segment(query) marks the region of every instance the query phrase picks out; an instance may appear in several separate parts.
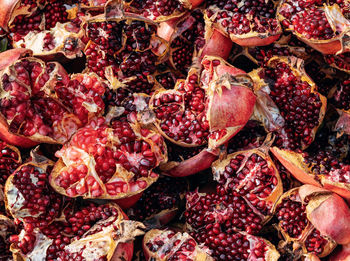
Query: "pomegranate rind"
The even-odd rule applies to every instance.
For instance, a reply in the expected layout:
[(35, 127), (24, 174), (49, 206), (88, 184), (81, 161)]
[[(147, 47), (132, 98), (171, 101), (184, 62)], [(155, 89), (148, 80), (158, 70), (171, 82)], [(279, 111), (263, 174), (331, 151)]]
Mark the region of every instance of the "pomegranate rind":
[(248, 256), (248, 260), (253, 260), (257, 257), (252, 256), (252, 255), (254, 248), (255, 243), (261, 243), (258, 241), (262, 241), (266, 244), (265, 251), (265, 255), (264, 253), (265, 260), (270, 261), (275, 261), (279, 260), (280, 255), (275, 246), (269, 241), (263, 238), (250, 235), (244, 232), (239, 232), (244, 235), (245, 235), (250, 242), (250, 248), (251, 252), (249, 258)]
[[(0, 214), (0, 242), (4, 243), (8, 242), (8, 236), (12, 235), (11, 234), (11, 231), (15, 232), (15, 225), (13, 221), (14, 220), (12, 220), (6, 216)], [(2, 252), (0, 254), (0, 258), (4, 260), (9, 260), (6, 258), (10, 258), (10, 256), (5, 255), (8, 250), (10, 249), (3, 249), (2, 247), (6, 247), (6, 245), (4, 246), (2, 243), (0, 250), (2, 250)]]
[[(207, 119), (209, 123), (209, 129), (211, 133), (209, 136), (208, 145), (209, 149), (214, 149), (225, 143), (241, 130), (248, 121), (253, 113), (256, 100), (256, 97), (254, 93), (254, 82), (244, 71), (233, 66), (228, 63), (222, 58), (213, 56), (205, 56), (202, 61), (203, 70), (201, 76), (201, 82), (207, 94), (209, 100), (207, 106)], [(232, 101), (240, 101), (238, 102), (232, 103)], [(240, 111), (239, 115), (237, 115), (237, 111)]]
[[(254, 117), (262, 123), (268, 132), (275, 131), (281, 129), (284, 125), (284, 121), (281, 117), (279, 110), (277, 106), (270, 97), (265, 97), (266, 95), (264, 87), (269, 85), (264, 80), (259, 77), (260, 73), (265, 69), (258, 69), (249, 73), (255, 83), (254, 87), (255, 87), (254, 91), (259, 98), (257, 100), (256, 107), (254, 110)], [(287, 64), (292, 71), (295, 76), (300, 78), (301, 81), (308, 83), (311, 88), (310, 92), (315, 94), (319, 97), (321, 102), (321, 106), (318, 118), (318, 125), (314, 127), (311, 131), (309, 135), (312, 141), (315, 139), (316, 132), (321, 125), (323, 121), (326, 112), (327, 104), (327, 98), (318, 92), (316, 84), (313, 81), (306, 73), (304, 67), (304, 60), (301, 59), (294, 56), (280, 56), (282, 57), (273, 56), (267, 63), (267, 67), (276, 68), (277, 64), (280, 62)], [(304, 150), (312, 143), (307, 144), (302, 140), (301, 143), (301, 149)]]
[[(306, 226), (303, 230), (298, 237), (293, 237), (288, 234), (288, 232), (283, 229), (280, 223), (276, 225), (277, 230), (283, 235), (284, 241), (280, 241), (279, 245), (283, 248), (286, 243), (293, 242), (293, 252), (299, 255), (307, 254), (309, 253), (306, 248), (305, 243), (307, 238), (315, 229), (315, 228), (309, 219)], [(275, 204), (275, 210), (281, 204), (284, 199), (288, 199), (292, 197), (292, 196), (296, 198), (292, 200), (304, 204), (304, 200), (299, 193), (299, 191), (302, 187), (305, 190), (302, 185), (301, 187), (294, 188), (284, 193)], [(325, 244), (322, 252), (316, 256), (320, 257), (324, 257), (330, 254), (334, 249), (337, 245), (337, 243), (327, 235), (321, 234), (322, 237), (327, 240), (326, 246)], [(313, 209), (317, 209), (323, 203), (322, 199), (321, 201), (311, 201), (306, 208), (306, 214), (309, 218), (310, 213)], [(321, 220), (324, 220), (325, 216), (321, 216)], [(319, 189), (316, 186), (316, 191)], [(310, 185), (310, 187), (315, 187)], [(326, 206), (323, 208), (327, 208)], [(301, 253), (298, 252), (301, 251)]]
[(219, 152), (218, 150), (204, 149), (202, 151), (193, 157), (190, 158), (181, 162), (171, 161), (165, 163), (160, 165), (159, 168), (162, 172), (162, 174), (167, 175), (174, 177), (184, 177), (192, 175), (206, 169), (210, 167), (214, 161), (218, 158)]
[(329, 261), (350, 261), (350, 246), (348, 245), (344, 245), (340, 247), (342, 248), (337, 249), (333, 252), (329, 258)]
[(339, 182), (331, 180), (327, 175), (315, 175), (312, 170), (312, 166), (309, 167), (304, 161), (303, 156), (299, 153), (284, 149), (281, 149), (273, 146), (270, 150), (277, 158), (288, 171), (297, 179), (301, 182), (307, 184), (313, 185), (319, 187), (332, 191), (340, 195), (348, 200), (350, 199), (350, 184), (346, 183)]
[[(286, 28), (287, 31), (292, 31), (299, 39), (318, 51), (324, 54), (339, 54), (350, 51), (349, 33), (350, 35), (350, 21), (344, 17), (340, 8), (337, 4), (331, 5), (324, 4), (324, 6), (318, 8), (324, 11), (328, 22), (330, 23), (332, 30), (338, 33), (338, 35), (330, 39), (325, 40), (319, 39), (307, 39), (304, 35), (299, 33), (292, 28)], [(280, 2), (277, 10), (277, 16), (281, 23), (286, 19), (281, 13), (281, 10), (285, 8), (287, 9), (289, 8), (287, 2), (289, 0), (285, 0)]]
[(7, 67), (12, 64), (17, 60), (22, 58), (26, 56), (32, 56), (32, 50), (23, 48), (17, 48), (15, 49), (10, 49), (0, 53), (0, 71), (4, 70)]
[(309, 199), (309, 201), (306, 209), (308, 218), (313, 225), (322, 233), (320, 234), (326, 235), (333, 239), (336, 243), (340, 244), (345, 245), (350, 243), (350, 210), (347, 204), (341, 197), (334, 193), (330, 191), (318, 188), (311, 185), (304, 185), (299, 188), (299, 194), (302, 200)]
[(0, 27), (6, 30), (8, 30), (8, 24), (11, 18), (13, 12), (16, 7), (20, 2), (20, 0), (2, 0), (0, 3), (1, 6), (3, 11), (1, 12), (0, 13)]
[[(185, 233), (178, 232), (176, 233), (166, 229), (165, 230), (153, 229), (145, 233), (143, 240), (143, 250), (147, 261), (154, 260), (161, 261), (165, 261), (171, 258), (174, 253), (179, 250), (179, 249), (185, 241), (190, 239), (194, 240), (188, 233), (184, 232)], [(186, 257), (194, 261), (213, 261), (214, 259), (209, 255), (210, 251), (205, 248), (203, 249), (197, 244), (194, 249), (192, 253)], [(151, 243), (155, 240), (162, 240), (163, 238), (164, 242), (164, 249), (160, 248), (157, 252), (152, 252), (147, 245), (147, 243)], [(167, 237), (171, 234), (175, 234), (170, 238)], [(176, 245), (175, 241), (179, 241)]]

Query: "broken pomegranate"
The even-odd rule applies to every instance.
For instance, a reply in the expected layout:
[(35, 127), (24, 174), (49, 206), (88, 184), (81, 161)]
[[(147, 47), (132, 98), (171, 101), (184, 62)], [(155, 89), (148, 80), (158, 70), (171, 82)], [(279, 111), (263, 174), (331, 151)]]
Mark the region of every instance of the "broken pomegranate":
[(144, 227), (141, 222), (129, 221), (126, 216), (118, 206), (111, 204), (98, 206), (91, 203), (87, 206), (84, 206), (76, 210), (69, 208), (66, 209), (64, 215), (59, 219), (45, 228), (28, 231), (23, 230), (17, 235), (10, 236), (11, 245), (11, 249), (15, 257), (30, 260), (34, 258), (38, 258), (49, 261), (54, 260), (66, 261), (74, 259), (87, 260), (122, 260), (131, 261), (133, 252), (133, 237), (143, 234)]
[(116, 199), (124, 198), (136, 195), (144, 190), (157, 180), (158, 175), (151, 170), (156, 167), (166, 159), (166, 148), (160, 135), (147, 129), (144, 129), (136, 123), (129, 123), (126, 121), (113, 121), (111, 126), (106, 125), (104, 117), (93, 121), (87, 126), (78, 130), (71, 139), (56, 155), (59, 159), (52, 172), (50, 178), (50, 183), (56, 191), (66, 196), (73, 197)]
[[(349, 34), (350, 22), (343, 14), (342, 8), (337, 4), (343, 0), (338, 1), (318, 0), (307, 1), (303, 0), (282, 0), (279, 4), (277, 12), (280, 21), (287, 31), (291, 31), (301, 40), (320, 52), (327, 54), (338, 54), (349, 51)], [(348, 5), (347, 1), (345, 0), (343, 4)]]
[(267, 67), (255, 70), (250, 73), (256, 84), (255, 92), (257, 96), (257, 104), (254, 113), (255, 118), (259, 120), (265, 127), (268, 132), (273, 132), (277, 134), (276, 143), (277, 147), (288, 148), (294, 150), (307, 148), (314, 140), (316, 131), (322, 123), (326, 109), (327, 99), (322, 95), (317, 92), (317, 87), (304, 71), (304, 61), (293, 56), (285, 57), (273, 57), (267, 62)]
[(335, 248), (336, 243), (343, 244), (347, 244), (350, 240), (346, 231), (349, 230), (349, 209), (344, 200), (334, 193), (311, 185), (305, 185), (298, 188), (295, 188), (287, 192), (281, 197), (276, 205), (276, 215), (279, 221), (278, 227), (285, 241), (280, 243), (281, 247), (289, 242), (293, 242), (293, 251), (299, 256), (306, 253), (312, 253), (320, 257), (328, 256)]
[(173, 68), (185, 74), (195, 60), (203, 58), (205, 55), (218, 56), (224, 59), (228, 58), (233, 44), (231, 40), (222, 34), (217, 30), (207, 26), (201, 9), (197, 9), (187, 15), (175, 21), (171, 20), (170, 22), (163, 22), (157, 30), (157, 34), (169, 42), (169, 61)]
[(45, 63), (41, 60), (31, 57), (20, 59), (14, 62), (1, 71), (0, 81), (0, 92), (1, 96), (0, 101), (1, 106), (0, 113), (0, 137), (4, 140), (11, 144), (26, 147), (30, 147), (40, 142), (55, 143), (65, 143), (70, 137), (81, 125), (81, 121), (64, 106), (57, 99), (52, 91), (57, 81), (67, 82), (69, 77), (61, 65), (57, 63)]
[(0, 214), (0, 260), (6, 261), (7, 260), (11, 260), (12, 256), (12, 252), (10, 250), (10, 243), (9, 238), (11, 235), (16, 233), (16, 230), (14, 222), (12, 220), (5, 216)]
[(18, 220), (25, 223), (25, 230), (31, 230), (36, 227), (42, 228), (47, 226), (55, 220), (61, 213), (63, 201), (62, 196), (56, 193), (49, 184), (48, 177), (53, 167), (54, 163), (44, 158), (40, 161), (35, 159), (31, 162), (23, 164), (12, 173), (6, 181), (5, 189), (5, 201), (7, 209), (14, 219)]
[(207, 18), (211, 21), (216, 28), (226, 35), (230, 37), (232, 41), (241, 46), (258, 46), (269, 45), (278, 39), (282, 33), (282, 29), (276, 16), (276, 6), (275, 2), (270, 0), (262, 1), (251, 1), (241, 0), (235, 1), (227, 0), (223, 1), (213, 0), (206, 1), (207, 5), (205, 10)]
[(135, 0), (113, 0), (116, 2), (122, 2), (125, 12), (135, 13), (140, 15), (151, 20), (158, 22), (169, 20), (174, 18), (183, 16), (186, 11), (194, 8), (200, 5), (204, 0), (172, 0), (168, 1), (162, 0), (149, 1)]
[(83, 31), (80, 27), (81, 20), (75, 12), (74, 8), (64, 4), (64, 2), (55, 0), (36, 1), (20, 0), (14, 0), (12, 1), (3, 1), (2, 4), (4, 5), (0, 16), (0, 27), (9, 32), (11, 43), (14, 48), (27, 48), (32, 50), (35, 55), (49, 58), (59, 54), (71, 59), (81, 56), (84, 45), (81, 39), (83, 35)]
[(109, 80), (114, 87), (126, 87), (133, 92), (149, 94), (152, 90), (156, 89), (154, 76), (156, 72), (157, 66), (165, 57), (168, 51), (166, 41), (156, 35), (157, 26), (151, 21), (137, 17), (131, 16), (127, 16), (116, 18), (106, 18), (103, 16), (97, 16), (88, 20), (85, 25), (85, 29), (88, 42), (84, 52), (87, 59), (87, 71), (94, 72), (101, 77)]

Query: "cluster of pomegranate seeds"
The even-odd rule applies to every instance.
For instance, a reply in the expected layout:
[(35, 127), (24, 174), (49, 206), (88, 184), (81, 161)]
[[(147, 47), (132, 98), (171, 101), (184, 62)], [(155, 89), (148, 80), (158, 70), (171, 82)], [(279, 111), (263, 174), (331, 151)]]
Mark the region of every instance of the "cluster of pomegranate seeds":
[(188, 189), (186, 180), (167, 177), (163, 177), (149, 187), (142, 195), (138, 202), (133, 207), (128, 210), (127, 214), (130, 219), (138, 220), (142, 221), (151, 218), (155, 215), (159, 214), (163, 211), (171, 211), (175, 209), (179, 208), (180, 205), (185, 193)]
[(129, 5), (127, 5), (130, 9), (126, 8), (126, 11), (131, 11), (153, 20), (156, 20), (162, 16), (168, 17), (173, 15), (177, 15), (185, 12), (185, 8), (182, 1), (176, 0), (165, 1), (165, 0), (148, 1), (138, 0), (123, 0)]
[[(209, 17), (214, 17), (214, 21), (220, 24), (224, 29), (225, 27), (227, 33), (238, 35), (247, 34), (251, 32), (263, 33), (270, 32), (276, 32), (279, 27), (278, 21), (276, 19), (276, 10), (273, 1), (265, 1), (261, 0), (257, 1), (250, 1), (224, 0), (226, 1), (209, 0), (207, 2), (208, 8), (207, 12)], [(220, 11), (217, 12), (216, 8), (219, 8)]]
[(155, 36), (156, 26), (140, 20), (133, 20), (129, 22), (126, 18), (119, 21), (92, 21), (88, 23), (87, 28), (88, 37), (90, 41), (85, 51), (87, 58), (87, 68), (91, 71), (96, 73), (101, 77), (106, 78), (106, 67), (110, 66), (113, 72), (120, 82), (125, 83), (128, 88), (134, 92), (150, 93), (155, 83), (148, 78), (156, 72), (156, 65), (158, 61), (158, 56), (153, 50), (157, 40)]
[(156, 118), (160, 121), (159, 127), (165, 134), (168, 137), (176, 143), (182, 144), (186, 144), (189, 146), (198, 146), (206, 143), (209, 132), (209, 125), (206, 119), (205, 110), (206, 97), (205, 90), (198, 84), (198, 77), (196, 74), (192, 74), (187, 81), (180, 82), (176, 90), (166, 91), (157, 93), (152, 101)]
[[(46, 5), (36, 5), (34, 0), (31, 5), (32, 10), (36, 10), (30, 15), (19, 15), (15, 17), (9, 28), (13, 39), (16, 42), (20, 40), (30, 32), (39, 32), (45, 29), (49, 29), (54, 28), (57, 22), (64, 23), (68, 21), (68, 14), (64, 5), (63, 1), (51, 1)], [(25, 3), (25, 1), (21, 1), (23, 6), (27, 6), (31, 3)]]
[(182, 33), (177, 35), (171, 40), (170, 49), (171, 62), (174, 68), (183, 73), (186, 74), (188, 69), (191, 65), (193, 61), (193, 56), (200, 51), (200, 49), (204, 47), (205, 41), (205, 23), (202, 12), (198, 11), (195, 11), (191, 13), (192, 14), (181, 21), (176, 25), (176, 29), (183, 31)]
[(16, 152), (14, 147), (10, 147), (6, 142), (2, 141), (0, 141), (0, 187), (4, 186), (7, 179), (13, 172), (15, 170), (20, 166), (21, 160), (20, 155), (18, 151), (17, 150)]
[[(281, 115), (285, 121), (285, 125), (282, 131), (278, 135), (277, 144), (282, 147), (285, 146), (294, 150), (301, 147), (304, 144), (310, 145), (313, 140), (312, 135), (312, 130), (320, 124), (319, 120), (322, 103), (318, 94), (313, 92), (311, 86), (307, 81), (303, 81), (300, 76), (296, 75), (286, 63), (279, 62), (275, 68), (267, 68), (263, 77), (271, 89), (270, 96), (279, 109)], [(284, 144), (282, 135), (287, 135), (288, 144)]]
[(53, 166), (47, 166), (39, 167), (30, 164), (21, 166), (18, 170), (17, 169), (6, 184), (5, 189), (8, 205), (8, 209), (15, 218), (20, 220), (25, 223), (25, 229), (30, 231), (37, 227), (44, 228), (60, 215), (62, 204), (62, 197), (51, 188), (48, 182), (48, 176)]

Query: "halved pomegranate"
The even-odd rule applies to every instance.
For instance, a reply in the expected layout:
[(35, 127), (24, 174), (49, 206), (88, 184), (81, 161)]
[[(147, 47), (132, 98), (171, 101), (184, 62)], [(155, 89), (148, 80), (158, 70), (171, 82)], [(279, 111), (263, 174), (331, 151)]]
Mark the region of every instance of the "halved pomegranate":
[(174, 261), (178, 260), (195, 261), (211, 261), (216, 260), (210, 256), (210, 252), (211, 252), (208, 248), (200, 246), (188, 233), (175, 232), (171, 230), (167, 229), (163, 230), (156, 229), (152, 229), (146, 233), (143, 239), (143, 249), (146, 261), (157, 260), (163, 260)]
[(256, 84), (255, 92), (257, 96), (257, 104), (254, 113), (255, 119), (259, 119), (268, 132), (273, 132), (277, 134), (276, 143), (277, 147), (288, 148), (294, 150), (307, 148), (314, 140), (316, 131), (322, 123), (326, 109), (327, 99), (322, 95), (317, 92), (317, 87), (304, 71), (304, 61), (292, 56), (286, 57), (274, 57), (269, 60), (266, 68), (257, 69), (250, 73)]
[(278, 39), (282, 33), (282, 29), (276, 16), (276, 6), (275, 2), (270, 0), (264, 1), (244, 1), (240, 0), (236, 1), (227, 0), (223, 1), (213, 0), (209, 0), (205, 10), (207, 18), (211, 21), (216, 28), (226, 35), (230, 37), (232, 41), (242, 46), (261, 46), (270, 44)]
[(284, 0), (279, 3), (277, 12), (279, 20), (286, 29), (286, 30), (291, 31), (301, 40), (320, 52), (326, 54), (338, 54), (349, 51), (349, 35), (350, 21), (343, 15), (342, 8), (337, 4), (343, 1), (314, 0), (310, 1), (300, 0)]
[(157, 28), (156, 24), (146, 19), (134, 16), (125, 16), (117, 18), (105, 18), (105, 16), (97, 16), (88, 20), (84, 26), (88, 42), (84, 52), (87, 58), (87, 71), (94, 72), (101, 77), (109, 80), (115, 88), (122, 87), (126, 87), (133, 92), (142, 93), (148, 93), (157, 88), (154, 76), (156, 72), (157, 66), (165, 57), (168, 51), (166, 41), (155, 35)]
[(81, 22), (74, 9), (65, 4), (61, 1), (54, 0), (50, 1), (35, 1), (15, 0), (13, 1), (2, 1), (4, 8), (1, 13), (0, 20), (0, 26), (10, 33), (9, 34), (13, 47), (18, 48), (27, 48), (32, 50), (35, 55), (41, 56), (52, 57), (59, 53), (70, 59), (75, 58), (82, 55), (82, 50), (84, 46), (81, 40), (83, 33), (80, 27)]
[(74, 259), (81, 260), (122, 260), (131, 261), (133, 253), (133, 237), (143, 234), (144, 227), (142, 223), (128, 220), (126, 216), (117, 205), (109, 204), (97, 206), (91, 203), (87, 206), (84, 206), (77, 209), (67, 208), (64, 214), (61, 218), (45, 228), (28, 231), (23, 230), (17, 235), (10, 236), (11, 246), (11, 250), (14, 254), (14, 258), (21, 258), (25, 260), (44, 260), (51, 261), (55, 260), (66, 261)]
[(50, 176), (50, 183), (56, 191), (66, 196), (73, 197), (116, 199), (124, 198), (136, 195), (144, 190), (157, 180), (158, 175), (151, 170), (156, 167), (162, 162), (166, 160), (166, 147), (162, 138), (159, 134), (143, 128), (136, 123), (129, 123), (125, 120), (116, 120), (112, 122), (111, 126), (106, 125), (104, 117), (93, 121), (85, 127), (78, 130), (71, 139), (56, 155), (59, 159), (54, 168)]
[(48, 182), (48, 177), (53, 167), (54, 163), (42, 157), (39, 162), (38, 158), (30, 162), (23, 164), (10, 175), (6, 182), (4, 190), (6, 207), (13, 218), (26, 224), (24, 226), (26, 230), (31, 230), (36, 227), (45, 228), (56, 219), (61, 214), (63, 202), (63, 197), (55, 192), (50, 186)]
[(350, 239), (348, 235), (349, 225), (349, 209), (344, 200), (335, 193), (309, 185), (305, 185), (298, 188), (295, 188), (287, 192), (281, 197), (276, 205), (276, 215), (279, 221), (278, 228), (282, 235), (285, 241), (281, 243), (281, 247), (289, 242), (293, 242), (293, 250), (296, 256), (299, 256), (306, 253), (311, 253), (321, 257), (329, 255), (333, 250), (337, 243), (343, 244), (348, 243)]

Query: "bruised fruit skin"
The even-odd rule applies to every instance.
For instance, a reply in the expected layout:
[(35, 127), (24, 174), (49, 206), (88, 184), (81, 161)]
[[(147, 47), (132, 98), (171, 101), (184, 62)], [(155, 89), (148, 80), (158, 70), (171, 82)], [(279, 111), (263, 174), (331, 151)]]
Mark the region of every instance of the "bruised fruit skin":
[(76, 197), (81, 196), (85, 198), (117, 199), (126, 198), (133, 196), (143, 191), (150, 185), (157, 180), (158, 175), (151, 170), (157, 166), (166, 159), (166, 148), (162, 137), (158, 134), (143, 128), (136, 123), (129, 123), (126, 121), (114, 121), (109, 127), (105, 122), (104, 117), (93, 121), (87, 126), (78, 130), (72, 138), (56, 155), (59, 159), (54, 168), (50, 177), (50, 183), (56, 191), (64, 195), (71, 197)]
[(287, 148), (292, 150), (301, 149), (305, 149), (313, 142), (316, 132), (323, 120), (326, 110), (327, 100), (324, 96), (317, 92), (317, 87), (304, 71), (304, 61), (293, 56), (285, 57), (274, 57), (269, 60), (265, 69), (257, 69), (250, 73), (256, 84), (255, 92), (257, 96), (257, 104), (253, 115), (262, 122), (267, 131), (276, 133), (276, 146), (283, 148)]
[(132, 241), (135, 236), (142, 235), (144, 227), (141, 223), (127, 220), (127, 217), (117, 205), (109, 204), (97, 206), (91, 203), (74, 210), (71, 206), (65, 207), (64, 215), (57, 221), (45, 228), (28, 231), (23, 230), (17, 235), (10, 236), (11, 246), (11, 250), (17, 258), (29, 259), (38, 257), (42, 260), (70, 260), (73, 258), (79, 258), (83, 260), (124, 260), (131, 261), (133, 250), (133, 243)]
[(279, 3), (277, 13), (280, 21), (287, 31), (291, 31), (301, 40), (315, 49), (324, 54), (338, 54), (349, 51), (349, 30), (350, 22), (343, 14), (342, 7), (333, 1), (319, 0), (308, 1), (298, 0), (284, 0)]
[(232, 41), (241, 46), (258, 46), (269, 45), (278, 39), (282, 33), (282, 29), (276, 16), (276, 7), (274, 1), (231, 1), (227, 0), (225, 1), (209, 0), (207, 4), (205, 11), (207, 19), (219, 30), (226, 35), (230, 37)]

